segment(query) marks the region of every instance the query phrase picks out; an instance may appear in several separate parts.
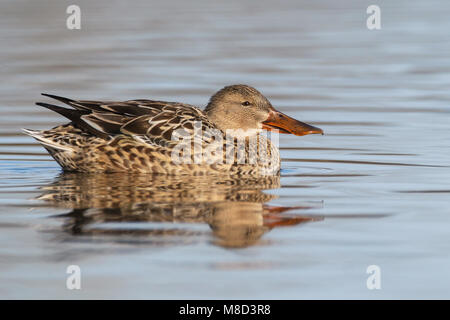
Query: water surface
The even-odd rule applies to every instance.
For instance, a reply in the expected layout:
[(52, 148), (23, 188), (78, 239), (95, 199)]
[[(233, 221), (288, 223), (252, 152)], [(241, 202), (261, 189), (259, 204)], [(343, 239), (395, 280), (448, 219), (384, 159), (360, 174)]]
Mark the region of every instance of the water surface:
[[(450, 208), (450, 108), (450, 6), (444, 1), (378, 1), (382, 11), (382, 30), (368, 31), (365, 24), (367, 3), (359, 1), (228, 1), (220, 4), (209, 1), (78, 1), (82, 11), (82, 30), (66, 30), (66, 3), (58, 1), (0, 1), (0, 207), (0, 298), (196, 298), (449, 298), (450, 278)], [(20, 132), (20, 128), (45, 129), (63, 122), (58, 115), (33, 105), (43, 92), (82, 99), (120, 99), (149, 98), (205, 105), (209, 96), (224, 85), (243, 82), (258, 88), (283, 112), (324, 129), (325, 136), (281, 136), (282, 177), (259, 180), (219, 177), (191, 179), (128, 175), (98, 175), (64, 174), (41, 146)], [(79, 265), (82, 271), (82, 290), (66, 290), (67, 265)], [(378, 264), (382, 274), (382, 290), (366, 289), (366, 267)]]

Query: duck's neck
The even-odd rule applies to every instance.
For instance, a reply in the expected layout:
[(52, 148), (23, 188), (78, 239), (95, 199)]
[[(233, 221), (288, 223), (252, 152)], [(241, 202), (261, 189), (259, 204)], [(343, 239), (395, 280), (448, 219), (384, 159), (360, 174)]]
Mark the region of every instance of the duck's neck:
[(250, 138), (258, 136), (262, 131), (261, 129), (226, 129), (224, 132), (227, 137), (238, 138)]

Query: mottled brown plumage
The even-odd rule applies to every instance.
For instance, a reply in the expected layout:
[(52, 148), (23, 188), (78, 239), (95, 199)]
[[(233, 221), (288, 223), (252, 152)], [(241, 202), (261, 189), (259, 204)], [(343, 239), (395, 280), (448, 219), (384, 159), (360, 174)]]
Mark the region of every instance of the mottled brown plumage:
[[(265, 97), (255, 89), (244, 85), (232, 85), (224, 88), (215, 94), (204, 111), (188, 104), (149, 100), (132, 100), (120, 102), (75, 100), (47, 94), (43, 94), (69, 105), (72, 109), (65, 108), (45, 103), (36, 104), (59, 113), (69, 119), (70, 123), (45, 131), (23, 130), (28, 134), (38, 140), (61, 166), (66, 171), (93, 172), (128, 172), (201, 175), (211, 173), (252, 174), (250, 175), (275, 174), (279, 171), (280, 163), (278, 149), (266, 138), (260, 134), (261, 129), (273, 130), (300, 135), (312, 133), (321, 133), (321, 130), (295, 120), (276, 111)], [(261, 154), (267, 156), (261, 162)], [(243, 148), (243, 153), (239, 153), (239, 148)], [(245, 159), (239, 158), (243, 154)]]

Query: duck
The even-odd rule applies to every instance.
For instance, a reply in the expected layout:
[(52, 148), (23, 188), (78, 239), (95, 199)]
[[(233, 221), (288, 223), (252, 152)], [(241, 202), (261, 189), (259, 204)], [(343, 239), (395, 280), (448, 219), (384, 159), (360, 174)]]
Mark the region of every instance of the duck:
[(71, 122), (46, 130), (37, 130), (23, 129), (24, 133), (36, 139), (66, 172), (103, 173), (120, 172), (183, 175), (225, 174), (258, 176), (263, 175), (275, 175), (279, 173), (281, 164), (277, 143), (272, 140), (280, 133), (301, 136), (311, 134), (323, 134), (323, 130), (295, 119), (275, 109), (267, 98), (256, 89), (248, 85), (238, 84), (226, 86), (212, 95), (204, 110), (186, 103), (139, 99), (123, 101), (106, 101), (76, 100), (45, 93), (41, 95), (57, 100), (70, 108), (42, 102), (35, 103), (67, 118)]

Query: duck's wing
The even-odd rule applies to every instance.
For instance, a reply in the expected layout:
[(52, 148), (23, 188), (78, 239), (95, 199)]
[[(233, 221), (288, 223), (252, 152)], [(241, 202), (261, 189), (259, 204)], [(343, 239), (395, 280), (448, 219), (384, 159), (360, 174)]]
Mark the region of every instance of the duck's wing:
[(184, 132), (192, 135), (197, 128), (204, 130), (211, 129), (217, 130), (201, 110), (194, 106), (175, 102), (148, 100), (130, 100), (121, 102), (105, 101), (75, 100), (47, 94), (42, 94), (62, 102), (74, 108), (70, 109), (44, 103), (36, 103), (39, 105), (55, 111), (68, 118), (80, 129), (90, 134), (106, 139), (110, 138), (119, 134), (124, 134), (144, 142), (160, 146), (167, 146), (174, 142), (172, 138), (175, 131)]

